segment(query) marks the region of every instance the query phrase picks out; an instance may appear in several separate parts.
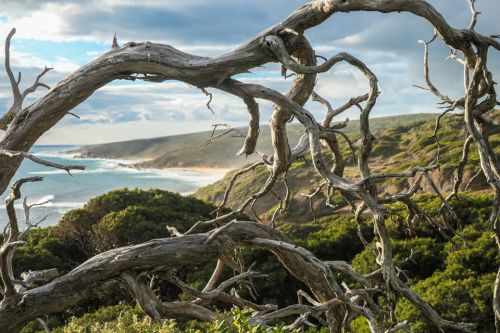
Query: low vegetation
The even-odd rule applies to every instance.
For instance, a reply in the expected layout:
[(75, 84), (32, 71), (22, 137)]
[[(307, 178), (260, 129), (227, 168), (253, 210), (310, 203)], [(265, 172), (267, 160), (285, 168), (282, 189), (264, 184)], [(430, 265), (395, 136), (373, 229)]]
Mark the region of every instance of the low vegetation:
[[(480, 323), (480, 332), (494, 332), (491, 289), (496, 269), (500, 262), (487, 220), (491, 205), (490, 194), (468, 193), (451, 202), (461, 221), (451, 221), (449, 216), (440, 214), (440, 201), (431, 195), (420, 195), (416, 203), (429, 212), (439, 225), (458, 229), (450, 239), (440, 236), (435, 227), (421, 220), (416, 220), (411, 229), (407, 229), (403, 207), (396, 205), (387, 206), (394, 215), (388, 227), (394, 240), (395, 259), (405, 280), (448, 319)], [(110, 192), (89, 201), (84, 208), (68, 212), (57, 226), (35, 230), (30, 236), (28, 245), (20, 247), (15, 259), (17, 273), (34, 267), (38, 269), (57, 268), (62, 272), (66, 272), (93, 255), (113, 247), (139, 243), (149, 238), (168, 237), (167, 225), (184, 230), (201, 218), (208, 217), (214, 207), (192, 197), (184, 197), (162, 190), (131, 190), (125, 189)], [(123, 288), (115, 286), (105, 295), (100, 295), (78, 308), (47, 318), (47, 322), (54, 332), (157, 332), (161, 333), (192, 332), (285, 332), (281, 325), (271, 328), (250, 325), (248, 311), (219, 304), (221, 319), (211, 323), (165, 321), (162, 325), (154, 324), (139, 310)], [(378, 268), (370, 249), (364, 247), (358, 237), (358, 226), (350, 216), (341, 214), (320, 218), (316, 221), (283, 224), (279, 227), (297, 244), (308, 249), (322, 260), (345, 260), (361, 273), (370, 273)], [(256, 262), (255, 270), (269, 274), (268, 278), (259, 280), (256, 290), (257, 303), (273, 303), (283, 306), (296, 303), (295, 290), (306, 287), (288, 274), (271, 253), (265, 251), (245, 250), (243, 257), (246, 263)], [(400, 300), (395, 310), (398, 319), (408, 319), (415, 323), (414, 332), (438, 332), (408, 301)], [(215, 261), (205, 266), (178, 272), (193, 287), (202, 287), (211, 274)], [(180, 297), (186, 299), (190, 297), (173, 286), (166, 284), (158, 287), (157, 292), (163, 297)], [(368, 242), (373, 239), (372, 223), (366, 220), (360, 229)], [(37, 322), (31, 322), (22, 332), (43, 332)], [(369, 332), (363, 321), (355, 321), (356, 332)], [(387, 302), (381, 296), (378, 302), (383, 311)], [(237, 289), (244, 296), (247, 289)], [(339, 276), (340, 280), (348, 278)]]
[[(209, 145), (202, 143), (211, 137), (211, 131), (149, 139), (85, 146), (74, 152), (77, 155), (85, 157), (113, 158), (122, 159), (139, 159), (148, 161), (136, 163), (138, 168), (196, 167), (237, 168), (260, 159), (258, 155), (242, 156), (235, 155), (243, 143), (243, 138), (234, 137), (233, 132), (214, 141)], [(387, 129), (402, 126), (410, 126), (432, 118), (433, 114), (415, 114), (410, 118), (403, 116), (396, 116), (376, 118), (371, 121), (372, 131), (379, 133)], [(268, 155), (273, 151), (270, 138), (271, 134), (268, 126), (261, 126), (257, 150)], [(291, 124), (286, 128), (291, 144), (295, 143), (304, 132), (303, 126), (296, 124)], [(345, 131), (347, 133), (355, 133), (359, 126), (359, 120), (350, 121)], [(215, 131), (215, 136), (227, 132), (227, 129)], [(248, 128), (239, 128), (240, 133), (246, 133)]]
[[(373, 172), (382, 171), (387, 173), (396, 172), (405, 172), (416, 166), (427, 166), (436, 158), (437, 144), (433, 134), (435, 126), (435, 118), (421, 120), (417, 117), (414, 123), (395, 122), (385, 128), (383, 132), (375, 132), (376, 140), (373, 147), (371, 167)], [(277, 217), (277, 221), (284, 223), (303, 223), (313, 219), (308, 198), (301, 194), (311, 194), (322, 181), (309, 160), (296, 162), (287, 173), (287, 179), (292, 195), (290, 209)], [(465, 134), (463, 126), (453, 115), (441, 119), (441, 129), (437, 137), (441, 148), (439, 157), (440, 168), (430, 174), (434, 181), (444, 191), (451, 191), (453, 184), (453, 173), (462, 156), (463, 138)], [(265, 182), (269, 173), (264, 167), (239, 177), (228, 199), (226, 206), (235, 209), (247, 198), (254, 193), (258, 192)], [(195, 194), (196, 198), (216, 204), (221, 201), (225, 191), (234, 173), (230, 172), (218, 182), (199, 189)], [(255, 210), (260, 217), (268, 221), (279, 204), (275, 196), (269, 193), (256, 203)], [(382, 182), (380, 187), (381, 193), (396, 193), (406, 190), (412, 183), (412, 178), (389, 178)], [(479, 155), (473, 145), (469, 155), (469, 161), (465, 168), (462, 189), (479, 169)], [(349, 178), (356, 179), (357, 169), (355, 156), (347, 144), (342, 144), (343, 156), (347, 157), (345, 175)], [(319, 217), (331, 214), (332, 210), (325, 205), (326, 195), (321, 191), (314, 197), (313, 204), (315, 215)], [(469, 189), (475, 190), (489, 188), (481, 174), (470, 184)], [(500, 146), (500, 134), (490, 136), (490, 142), (493, 148), (498, 150)], [(275, 187), (276, 192), (282, 197), (286, 194), (283, 182), (278, 182)], [(348, 135), (354, 143), (359, 139), (359, 133), (353, 132)], [(423, 182), (424, 189), (433, 191), (427, 183)], [(254, 215), (249, 210), (248, 215)], [(344, 200), (339, 202), (345, 204)]]

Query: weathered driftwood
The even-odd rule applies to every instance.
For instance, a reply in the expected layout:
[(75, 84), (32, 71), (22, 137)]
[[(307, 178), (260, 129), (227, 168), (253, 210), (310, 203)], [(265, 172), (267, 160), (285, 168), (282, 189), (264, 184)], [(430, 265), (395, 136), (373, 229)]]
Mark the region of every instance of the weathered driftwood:
[[(270, 122), (274, 155), (234, 175), (219, 207), (224, 206), (237, 177), (262, 165), (268, 165), (270, 175), (264, 187), (250, 197), (234, 212), (219, 216), (210, 221), (200, 221), (184, 234), (171, 230), (178, 238), (153, 240), (143, 244), (112, 250), (96, 256), (67, 274), (43, 286), (27, 289), (12, 275), (12, 255), (26, 233), (20, 233), (13, 205), (19, 197), (21, 183), (40, 179), (22, 180), (14, 185), (13, 193), (7, 200), (9, 223), (0, 255), (0, 268), (5, 294), (0, 306), (0, 327), (15, 333), (28, 321), (46, 314), (65, 310), (105, 288), (107, 282), (119, 280), (126, 284), (145, 312), (156, 320), (166, 317), (192, 317), (202, 320), (212, 320), (215, 314), (209, 307), (211, 297), (261, 311), (273, 309), (241, 299), (224, 291), (231, 283), (219, 281), (224, 265), (235, 266), (226, 253), (234, 248), (258, 246), (273, 251), (290, 273), (308, 285), (313, 295), (300, 293), (311, 305), (299, 304), (255, 316), (253, 321), (265, 324), (291, 314), (301, 315), (290, 327), (308, 324), (307, 316), (312, 316), (330, 327), (331, 332), (339, 332), (358, 316), (365, 317), (372, 332), (394, 332), (408, 327), (412, 323), (392, 321), (391, 327), (384, 327), (384, 320), (377, 321), (377, 316), (385, 317), (370, 296), (372, 276), (383, 279), (386, 291), (406, 298), (441, 330), (474, 331), (474, 325), (446, 321), (426, 302), (399, 279), (388, 232), (385, 225), (386, 215), (383, 204), (400, 201), (409, 208), (409, 217), (424, 216), (432, 222), (410, 199), (426, 180), (453, 216), (453, 211), (427, 173), (439, 166), (439, 151), (434, 163), (399, 174), (370, 174), (369, 159), (374, 138), (370, 131), (369, 117), (379, 94), (376, 75), (363, 62), (347, 53), (339, 53), (319, 64), (314, 51), (303, 34), (307, 29), (319, 25), (335, 13), (352, 11), (409, 12), (428, 21), (437, 31), (431, 41), (424, 41), (424, 76), (428, 89), (447, 107), (444, 113), (461, 109), (468, 134), (461, 163), (457, 167), (454, 194), (459, 190), (472, 140), (477, 145), (481, 162), (480, 166), (495, 194), (491, 222), (500, 246), (500, 166), (488, 140), (494, 126), (487, 114), (498, 104), (493, 77), (487, 66), (488, 50), (500, 51), (498, 36), (486, 37), (474, 31), (477, 18), (474, 1), (470, 0), (471, 24), (467, 29), (456, 29), (450, 26), (439, 12), (424, 0), (314, 0), (299, 8), (282, 21), (261, 33), (230, 53), (211, 58), (184, 53), (169, 45), (147, 42), (130, 42), (119, 48), (115, 35), (111, 50), (66, 78), (29, 106), (22, 108), (23, 99), (39, 87), (47, 87), (39, 80), (49, 69), (43, 71), (32, 86), (22, 93), (10, 67), (10, 42), (15, 30), (6, 37), (5, 65), (14, 96), (13, 105), (0, 120), (0, 128), (6, 131), (0, 142), (0, 193), (4, 192), (23, 158), (68, 171), (80, 166), (62, 166), (38, 159), (27, 152), (39, 137), (99, 88), (115, 79), (157, 81), (178, 80), (198, 87), (212, 100), (206, 88), (211, 87), (240, 97), (246, 105), (250, 118), (248, 131), (241, 154), (253, 154), (258, 139), (260, 115), (257, 99), (272, 101), (276, 105)], [(335, 262), (324, 263), (304, 249), (294, 246), (279, 232), (256, 223), (232, 221), (209, 233), (193, 234), (198, 226), (226, 222), (268, 193), (277, 194), (272, 190), (280, 175), (285, 175), (291, 163), (308, 154), (315, 168), (325, 181), (315, 193), (326, 186), (328, 193), (338, 190), (352, 208), (359, 223), (363, 214), (372, 217), (378, 246), (372, 249), (381, 269), (369, 277), (356, 274), (348, 264)], [(171, 275), (165, 277), (199, 299), (192, 302), (161, 302), (146, 284), (144, 273), (164, 273), (172, 267), (200, 263), (219, 258), (217, 266), (205, 289), (199, 293)], [(336, 109), (313, 91), (318, 74), (329, 70), (343, 60), (364, 74), (371, 87), (366, 94), (355, 97)], [(430, 80), (428, 57), (429, 44), (438, 37), (453, 50), (451, 57), (464, 65), (464, 97), (454, 101), (443, 93)], [(357, 153), (360, 182), (343, 178), (344, 162), (336, 135), (341, 135), (353, 146), (341, 129), (343, 125), (331, 125), (332, 119), (354, 105), (360, 109), (361, 144)], [(295, 78), (291, 89), (284, 94), (260, 85), (239, 82), (231, 77), (270, 62), (280, 62), (285, 76), (287, 70), (294, 72)], [(389, 177), (417, 177), (409, 192), (379, 197), (376, 180)], [(294, 118), (304, 126), (306, 133), (294, 148), (290, 149), (286, 128), (288, 122)], [(332, 274), (332, 269), (340, 270), (366, 286), (361, 290), (343, 290)], [(326, 116), (320, 124), (303, 106), (311, 96), (326, 107)], [(496, 321), (500, 324), (500, 270), (493, 295)], [(323, 144), (331, 151), (334, 160), (332, 169), (325, 163)], [(289, 199), (289, 189), (287, 193), (276, 213), (285, 209)], [(25, 206), (27, 231), (35, 226), (29, 222), (29, 206)], [(440, 121), (438, 116), (434, 135), (436, 142)]]

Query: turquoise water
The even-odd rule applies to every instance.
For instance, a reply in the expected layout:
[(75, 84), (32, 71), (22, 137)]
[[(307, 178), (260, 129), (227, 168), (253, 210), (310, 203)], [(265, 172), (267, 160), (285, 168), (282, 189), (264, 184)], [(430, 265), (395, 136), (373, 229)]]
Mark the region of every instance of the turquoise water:
[[(51, 168), (36, 164), (28, 160), (24, 160), (13, 181), (25, 177), (38, 176), (45, 177), (42, 182), (24, 184), (22, 188), (22, 195), (28, 197), (28, 204), (51, 200), (41, 207), (33, 207), (31, 213), (31, 221), (35, 222), (47, 215), (47, 218), (40, 226), (46, 226), (56, 224), (65, 212), (71, 209), (81, 207), (91, 198), (114, 189), (129, 188), (139, 188), (143, 189), (158, 188), (185, 194), (193, 192), (200, 187), (214, 182), (223, 177), (224, 173), (205, 173), (177, 170), (135, 170), (119, 164), (130, 163), (126, 161), (99, 159), (83, 159), (75, 158), (66, 152), (77, 148), (79, 146), (34, 146), (30, 152), (41, 158), (62, 164), (82, 165), (86, 166), (86, 171), (72, 171), (73, 176), (69, 176), (65, 171)], [(0, 197), (0, 228), (6, 226), (5, 199), (10, 192), (9, 190)], [(17, 203), (18, 216), (21, 229), (23, 229), (24, 215), (22, 209), (22, 198)]]

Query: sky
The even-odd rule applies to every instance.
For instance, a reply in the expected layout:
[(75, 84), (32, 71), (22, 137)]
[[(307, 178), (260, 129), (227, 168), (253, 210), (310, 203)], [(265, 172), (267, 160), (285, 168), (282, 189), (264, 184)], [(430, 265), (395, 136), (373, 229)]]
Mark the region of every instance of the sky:
[[(148, 41), (166, 43), (186, 52), (204, 56), (216, 56), (228, 52), (268, 27), (279, 22), (307, 1), (301, 0), (100, 0), (0, 0), (0, 35), (3, 39), (14, 26), (17, 30), (11, 45), (11, 62), (14, 72), (21, 71), (23, 75), (22, 87), (28, 87), (44, 66), (53, 67), (43, 81), (52, 86), (77, 69), (109, 50), (115, 32), (121, 45), (129, 41)], [(200, 90), (176, 81), (157, 83), (115, 81), (100, 89), (73, 111), (80, 119), (68, 116), (39, 139), (38, 144), (88, 144), (154, 137), (209, 130), (214, 123), (227, 123), (234, 127), (247, 124), (247, 113), (242, 101), (212, 88), (214, 115), (206, 107), (207, 98)], [(423, 49), (418, 40), (432, 38), (433, 29), (423, 19), (404, 13), (387, 14), (359, 12), (333, 15), (323, 24), (307, 31), (306, 35), (318, 54), (327, 57), (340, 52), (348, 52), (362, 60), (377, 75), (382, 93), (372, 113), (373, 117), (404, 114), (439, 112), (436, 97), (411, 85), (423, 85)], [(319, 76), (316, 91), (334, 106), (342, 104), (350, 98), (368, 92), (367, 82), (358, 72), (343, 64)], [(440, 40), (430, 46), (431, 79), (447, 96), (456, 97), (463, 95), (462, 67), (458, 62), (446, 60), (450, 51)], [(471, 20), (467, 0), (430, 0), (432, 4), (441, 12), (452, 26), (465, 29)], [(248, 74), (237, 76), (241, 81), (259, 83), (286, 93), (291, 81), (283, 79), (277, 64), (269, 64)], [(487, 35), (499, 34), (498, 14), (500, 10), (500, 0), (477, 0), (477, 8), (481, 13), (476, 30)], [(0, 114), (7, 111), (12, 102), (8, 79), (2, 66), (0, 73)], [(500, 75), (500, 53), (490, 51), (490, 68), (495, 76)], [(272, 111), (272, 105), (260, 100), (262, 122), (266, 125)], [(324, 112), (317, 103), (309, 102), (305, 106), (319, 119)], [(358, 118), (358, 111), (354, 109), (335, 120), (340, 121)], [(47, 92), (43, 88), (24, 102), (26, 106)], [(0, 61), (4, 62), (2, 51)]]

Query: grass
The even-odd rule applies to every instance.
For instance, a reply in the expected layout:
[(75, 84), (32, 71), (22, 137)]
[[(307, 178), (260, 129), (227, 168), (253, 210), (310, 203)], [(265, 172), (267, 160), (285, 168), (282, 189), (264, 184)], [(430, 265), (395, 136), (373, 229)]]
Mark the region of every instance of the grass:
[[(375, 140), (370, 162), (372, 173), (389, 172), (404, 172), (415, 166), (427, 166), (437, 157), (437, 144), (433, 136), (435, 122), (434, 118), (423, 120), (416, 119), (414, 123), (403, 122), (401, 118), (395, 117), (383, 127), (372, 126)], [(450, 191), (453, 183), (454, 169), (461, 160), (465, 131), (460, 119), (455, 116), (449, 116), (442, 119), (438, 138), (441, 148), (439, 162), (441, 168), (431, 174), (435, 182), (440, 186), (443, 191)], [(299, 193), (312, 193), (322, 180), (310, 163), (301, 161), (294, 164), (288, 172), (288, 182), (293, 195), (290, 204), (290, 213), (286, 212), (277, 218), (279, 222), (302, 222), (311, 220), (312, 215), (310, 211), (308, 199)], [(236, 183), (228, 201), (228, 207), (236, 208), (250, 195), (258, 191), (263, 185), (269, 173), (264, 167), (252, 173), (242, 176)], [(220, 201), (233, 173), (229, 173), (221, 180), (198, 190), (194, 195), (200, 199), (215, 203)], [(273, 195), (267, 194), (254, 205), (260, 217), (269, 218), (279, 202)], [(393, 178), (378, 182), (381, 193), (387, 192), (392, 193), (406, 189), (410, 184), (408, 180), (403, 178)], [(342, 151), (347, 164), (344, 177), (351, 179), (359, 179), (359, 173), (355, 164), (356, 160), (347, 144), (342, 143)], [(465, 168), (464, 184), (479, 168), (479, 157), (476, 145), (472, 144), (470, 148), (469, 160)], [(332, 212), (324, 206), (325, 196), (321, 193), (314, 199), (315, 211), (318, 216)], [(490, 137), (491, 146), (498, 151), (500, 146), (500, 135), (496, 134)], [(348, 128), (346, 131), (353, 142), (357, 142), (360, 137), (359, 133)], [(276, 186), (276, 192), (283, 197), (286, 190), (281, 179)], [(424, 188), (428, 189), (428, 185), (424, 183)]]
[[(76, 151), (75, 153), (88, 157), (127, 159), (146, 159), (150, 161), (138, 164), (140, 167), (151, 168), (180, 167), (203, 167), (226, 168), (237, 168), (260, 159), (258, 153), (250, 156), (235, 156), (243, 144), (244, 138), (234, 137), (229, 134), (216, 140), (207, 146), (203, 142), (210, 137), (211, 131), (141, 140), (135, 140), (97, 145), (86, 146)], [(412, 126), (417, 123), (427, 120), (434, 115), (428, 114), (421, 114), (410, 117), (398, 116), (376, 118), (371, 121), (372, 132), (380, 132), (390, 128), (401, 126)], [(262, 123), (257, 148), (262, 153), (271, 154), (273, 150), (271, 144), (271, 134), (267, 125)], [(297, 124), (290, 124), (287, 129), (290, 143), (293, 146), (304, 132), (304, 126)], [(355, 120), (348, 123), (344, 131), (351, 134), (357, 139), (356, 131), (359, 127), (359, 121)], [(247, 128), (240, 128), (241, 132), (246, 133)], [(216, 136), (223, 131), (216, 131)]]

